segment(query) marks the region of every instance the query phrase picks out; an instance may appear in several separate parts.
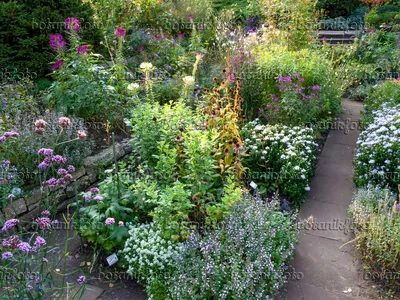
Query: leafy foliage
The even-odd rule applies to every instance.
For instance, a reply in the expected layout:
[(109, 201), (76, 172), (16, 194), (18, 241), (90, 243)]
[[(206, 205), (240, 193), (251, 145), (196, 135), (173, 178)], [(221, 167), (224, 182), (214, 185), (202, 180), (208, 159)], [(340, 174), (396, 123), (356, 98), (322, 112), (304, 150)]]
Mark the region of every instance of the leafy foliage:
[(89, 4), (79, 0), (48, 1), (32, 0), (22, 0), (18, 1), (0, 1), (0, 67), (26, 73), (28, 70), (40, 77), (48, 73), (48, 64), (51, 59), (50, 49), (48, 42), (50, 34), (54, 33), (60, 30), (64, 30), (64, 21), (67, 17), (74, 16), (84, 21), (83, 26), (89, 29), (84, 33), (84, 38), (93, 45), (97, 45), (99, 40), (99, 35), (96, 27), (93, 22), (93, 12)]
[(284, 213), (278, 211), (278, 207), (275, 202), (269, 203), (264, 203), (259, 199), (249, 197), (237, 203), (230, 217), (217, 229), (207, 232), (202, 236), (195, 232), (189, 236), (188, 240), (182, 245), (174, 263), (175, 270), (168, 279), (167, 284), (171, 299), (191, 298), (196, 299), (212, 299), (216, 296), (220, 299), (256, 299), (272, 297), (284, 282), (285, 264), (292, 256), (297, 237), (297, 233), (292, 224), (293, 219)]

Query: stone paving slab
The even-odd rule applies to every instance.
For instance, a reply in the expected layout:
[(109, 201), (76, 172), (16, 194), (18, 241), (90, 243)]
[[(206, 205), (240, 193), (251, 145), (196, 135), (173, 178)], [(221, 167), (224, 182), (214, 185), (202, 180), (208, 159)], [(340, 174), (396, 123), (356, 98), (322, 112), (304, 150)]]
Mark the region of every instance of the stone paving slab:
[[(360, 263), (353, 245), (342, 245), (353, 238), (348, 232), (350, 224), (346, 230), (335, 226), (334, 219), (344, 223), (348, 222), (348, 207), (353, 197), (353, 184), (352, 177), (354, 152), (358, 135), (358, 126), (346, 134), (341, 129), (331, 130), (328, 136), (317, 165), (316, 174), (310, 185), (311, 189), (306, 200), (299, 213), (299, 219), (311, 218), (314, 222), (324, 225), (329, 230), (303, 230), (299, 237), (299, 243), (295, 251), (295, 257), (291, 265), (296, 271), (302, 273), (302, 278), (298, 280), (290, 280), (275, 299), (281, 300), (331, 300), (368, 299), (361, 296), (365, 284), (362, 279), (362, 275), (360, 271)], [(362, 103), (343, 100), (344, 113), (338, 116), (342, 122), (358, 123), (362, 107)], [(331, 229), (327, 227), (330, 222)]]
[[(351, 179), (347, 178), (338, 178), (332, 179), (332, 177), (326, 176), (320, 176), (315, 179), (310, 186), (312, 190), (309, 192), (308, 199), (305, 203), (309, 201), (318, 201), (324, 203), (328, 203), (345, 206), (347, 209), (348, 205), (346, 199), (353, 197), (353, 183)], [(324, 195), (323, 199), (320, 195)]]

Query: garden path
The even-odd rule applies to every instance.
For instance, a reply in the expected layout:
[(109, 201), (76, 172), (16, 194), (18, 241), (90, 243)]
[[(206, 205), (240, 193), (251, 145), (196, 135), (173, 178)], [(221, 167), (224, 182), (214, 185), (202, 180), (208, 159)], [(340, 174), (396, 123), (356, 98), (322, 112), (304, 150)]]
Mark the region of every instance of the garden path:
[[(315, 176), (312, 180), (307, 200), (299, 211), (299, 220), (308, 219), (311, 228), (303, 226), (299, 238), (299, 243), (295, 251), (295, 258), (289, 271), (290, 277), (288, 282), (276, 299), (283, 300), (332, 300), (369, 299), (369, 293), (366, 281), (363, 280), (363, 272), (353, 244), (349, 243), (341, 248), (341, 246), (353, 239), (350, 230), (348, 215), (348, 208), (353, 196), (353, 158), (359, 131), (358, 124), (362, 107), (361, 103), (345, 100), (343, 102), (344, 112), (338, 116), (339, 120), (330, 131), (318, 162)], [(341, 128), (337, 125), (342, 122), (348, 128)]]

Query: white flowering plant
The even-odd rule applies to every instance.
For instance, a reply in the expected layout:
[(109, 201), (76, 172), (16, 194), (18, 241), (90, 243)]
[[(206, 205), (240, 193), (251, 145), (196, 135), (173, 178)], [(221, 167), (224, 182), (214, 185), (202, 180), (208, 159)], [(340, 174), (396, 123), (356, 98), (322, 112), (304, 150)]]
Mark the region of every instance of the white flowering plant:
[(382, 108), (371, 112), (372, 120), (361, 133), (357, 142), (358, 147), (355, 156), (355, 163), (354, 179), (356, 186), (360, 187), (370, 185), (377, 185), (383, 187), (389, 186), (393, 189), (397, 189), (398, 179), (398, 175), (400, 171), (400, 111), (400, 105), (393, 106), (386, 104), (382, 104)]
[(315, 166), (317, 145), (315, 135), (313, 129), (305, 127), (290, 127), (279, 125), (261, 125), (259, 120), (257, 119), (243, 126), (242, 133), (244, 141), (244, 147), (248, 156), (244, 158), (244, 164), (248, 169), (246, 178), (249, 182), (253, 181), (259, 185), (261, 194), (267, 194), (278, 190), (281, 195), (289, 197), (298, 207), (305, 198), (306, 194), (309, 189), (309, 181), (314, 172)]
[(155, 298), (155, 295), (165, 290), (164, 284), (166, 275), (170, 272), (173, 267), (174, 261), (174, 257), (178, 255), (178, 251), (179, 247), (177, 243), (170, 240), (165, 239), (159, 225), (154, 222), (153, 223), (134, 225), (130, 224), (129, 235), (124, 248), (121, 252), (123, 254), (128, 266), (127, 272), (146, 285), (146, 290), (150, 299)]

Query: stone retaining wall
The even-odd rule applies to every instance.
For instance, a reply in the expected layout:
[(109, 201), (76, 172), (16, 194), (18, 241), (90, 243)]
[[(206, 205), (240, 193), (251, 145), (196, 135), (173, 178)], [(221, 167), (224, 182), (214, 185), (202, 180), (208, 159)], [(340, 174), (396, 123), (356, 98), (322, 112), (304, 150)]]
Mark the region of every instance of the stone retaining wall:
[[(73, 173), (73, 177), (76, 182), (76, 188), (79, 193), (86, 190), (93, 185), (99, 180), (98, 175), (99, 166), (104, 167), (110, 167), (114, 162), (113, 148), (112, 146), (91, 157), (89, 157), (84, 160), (82, 166)], [(14, 201), (2, 210), (9, 216), (20, 218), (18, 219), (29, 221), (38, 215), (39, 205), (41, 198), (40, 188), (35, 188), (31, 194), (18, 199)], [(57, 203), (57, 210), (58, 212), (62, 211), (71, 203), (75, 201), (75, 190), (74, 183), (72, 182), (66, 186), (66, 188), (53, 191), (50, 198)], [(116, 143), (115, 147), (117, 160), (121, 160), (132, 152), (132, 148), (127, 139), (119, 143)]]

